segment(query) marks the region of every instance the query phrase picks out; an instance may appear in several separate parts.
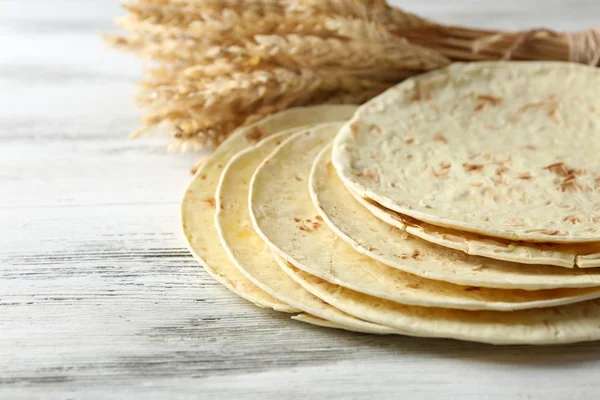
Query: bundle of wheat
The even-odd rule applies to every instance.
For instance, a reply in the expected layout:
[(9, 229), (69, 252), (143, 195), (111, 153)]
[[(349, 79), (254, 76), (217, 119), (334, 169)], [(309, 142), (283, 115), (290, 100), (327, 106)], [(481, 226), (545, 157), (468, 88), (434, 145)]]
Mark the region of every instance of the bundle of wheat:
[(142, 129), (132, 133), (132, 137), (160, 125), (166, 125), (175, 139), (169, 149), (183, 151), (217, 145), (237, 128), (289, 107), (325, 103), (362, 103), (407, 77), (447, 65), (453, 60), (528, 59), (551, 60), (569, 60), (595, 65), (600, 64), (600, 29), (574, 34), (562, 34), (544, 30), (511, 33), (440, 25), (390, 6), (382, 0), (135, 0), (123, 4), (129, 15), (117, 20), (117, 25), (127, 30), (128, 35), (106, 35), (110, 44), (131, 52), (148, 61), (137, 101), (145, 112)]

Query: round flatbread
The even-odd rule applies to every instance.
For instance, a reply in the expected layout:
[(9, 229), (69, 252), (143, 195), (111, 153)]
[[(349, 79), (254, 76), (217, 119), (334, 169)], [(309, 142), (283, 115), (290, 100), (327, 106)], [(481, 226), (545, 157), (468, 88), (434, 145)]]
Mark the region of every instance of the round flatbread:
[[(551, 290), (545, 291), (502, 290), (463, 286), (423, 278), (388, 266), (356, 251), (341, 239), (328, 227), (312, 202), (308, 186), (308, 181), (312, 164), (316, 156), (331, 140), (336, 132), (334, 125), (316, 129), (294, 137), (284, 143), (262, 163), (253, 176), (250, 186), (250, 216), (257, 233), (275, 251), (298, 268), (333, 283), (375, 296), (407, 304), (467, 309), (477, 309), (510, 310), (557, 305), (599, 296), (599, 288)], [(388, 229), (395, 229), (378, 220), (356, 203), (358, 208)], [(427, 273), (428, 266), (417, 261), (416, 265)], [(483, 264), (472, 264), (467, 267), (482, 268)], [(417, 254), (409, 253), (408, 257), (420, 258)], [(349, 213), (346, 217), (353, 219), (353, 215)], [(570, 270), (555, 268), (563, 272)]]
[(297, 312), (298, 310), (277, 300), (250, 282), (230, 261), (220, 244), (214, 221), (216, 200), (214, 196), (222, 170), (231, 157), (240, 151), (256, 143), (263, 138), (285, 130), (322, 122), (337, 121), (350, 118), (356, 106), (317, 106), (313, 107), (291, 109), (266, 118), (256, 123), (240, 129), (223, 142), (197, 171), (186, 191), (181, 206), (181, 218), (183, 231), (190, 251), (210, 275), (233, 292), (259, 306), (290, 312)]
[(355, 192), (390, 209), (428, 223), (455, 229), (515, 240), (559, 243), (600, 241), (600, 109), (600, 73), (598, 69), (577, 64), (548, 62), (527, 63), (511, 62), (454, 64), (446, 68), (407, 80), (362, 106), (336, 138), (333, 151), (333, 163), (345, 184)]
[(388, 209), (369, 199), (363, 198), (357, 194), (350, 191), (353, 197), (375, 216), (385, 222), (414, 236), (435, 244), (464, 252), (464, 253), (517, 263), (550, 265), (568, 268), (591, 268), (600, 267), (600, 242), (569, 244), (517, 242), (506, 239), (495, 238), (438, 226), (426, 223)]
[(310, 186), (311, 195), (316, 206), (327, 225), (342, 239), (357, 251), (394, 268), (431, 279), (479, 287), (514, 288), (533, 290), (565, 287), (591, 287), (600, 285), (600, 269), (570, 269), (541, 265), (526, 265), (470, 255), (448, 248), (429, 243), (400, 230), (378, 219), (359, 203), (346, 189), (330, 161), (330, 152), (326, 149), (317, 157), (311, 173)]
[[(299, 321), (305, 323), (321, 327), (337, 329), (346, 330), (351, 330), (347, 326), (343, 325), (327, 320), (305, 313), (292, 315), (291, 319)], [(396, 334), (405, 334), (398, 331), (398, 330), (390, 330)], [(361, 333), (382, 334), (386, 333), (374, 332), (363, 332)]]
[(276, 257), (281, 267), (296, 281), (312, 293), (338, 308), (363, 319), (394, 327), (411, 336), (448, 338), (495, 344), (561, 344), (596, 340), (600, 339), (600, 300), (593, 300), (559, 307), (508, 312), (486, 311), (470, 311), (425, 307), (409, 306), (373, 297), (332, 284), (293, 267), (280, 257)]
[(333, 323), (339, 328), (367, 333), (386, 334), (395, 333), (393, 329), (353, 317), (327, 304), (304, 289), (286, 274), (274, 260), (268, 247), (254, 231), (249, 215), (248, 204), (249, 183), (256, 169), (273, 150), (293, 134), (303, 135), (305, 131), (313, 128), (307, 127), (299, 131), (295, 130), (287, 131), (273, 135), (263, 140), (256, 145), (239, 153), (230, 160), (223, 170), (216, 193), (216, 206), (215, 225), (223, 247), (234, 265), (255, 285), (278, 300), (315, 316)]

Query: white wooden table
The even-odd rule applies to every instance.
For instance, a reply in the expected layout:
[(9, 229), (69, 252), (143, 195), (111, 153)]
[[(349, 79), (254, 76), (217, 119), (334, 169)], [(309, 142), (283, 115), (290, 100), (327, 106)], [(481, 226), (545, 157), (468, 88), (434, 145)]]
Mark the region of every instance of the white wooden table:
[[(137, 126), (138, 113), (131, 99), (139, 72), (137, 61), (118, 53), (106, 52), (98, 34), (111, 29), (111, 17), (120, 14), (116, 0), (4, 0), (0, 2), (0, 399), (272, 398), (336, 398), (587, 399), (600, 397), (600, 343), (541, 348), (496, 347), (451, 341), (363, 335), (311, 327), (290, 320), (287, 316), (253, 307), (212, 281), (187, 252), (179, 229), (178, 202), (190, 177), (189, 168), (198, 155), (166, 155), (164, 137), (127, 141), (127, 133)], [(578, 29), (600, 24), (599, 0), (407, 1), (395, 2), (411, 10), (441, 21), (492, 27), (519, 28), (547, 26), (559, 29)]]

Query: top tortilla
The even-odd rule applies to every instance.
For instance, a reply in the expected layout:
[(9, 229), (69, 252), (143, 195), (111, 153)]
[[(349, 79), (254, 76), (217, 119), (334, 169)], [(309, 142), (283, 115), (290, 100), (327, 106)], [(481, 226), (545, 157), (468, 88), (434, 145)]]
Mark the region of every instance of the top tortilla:
[(574, 243), (600, 240), (600, 99), (600, 73), (597, 69), (576, 64), (547, 62), (525, 63), (487, 62), (483, 63), (454, 64), (444, 69), (407, 80), (362, 106), (336, 138), (333, 151), (333, 163), (343, 181), (351, 190), (388, 208), (431, 224), (513, 240)]
[(230, 158), (240, 151), (255, 144), (260, 140), (275, 133), (294, 128), (299, 128), (305, 125), (349, 119), (355, 110), (355, 106), (329, 106), (321, 106), (291, 109), (271, 116), (237, 131), (221, 144), (198, 170), (189, 185), (182, 200), (181, 211), (182, 226), (188, 247), (194, 256), (212, 276), (231, 291), (261, 307), (266, 307), (281, 311), (297, 312), (297, 309), (277, 300), (256, 286), (241, 273), (231, 262), (220, 244), (218, 234), (214, 224), (216, 208), (215, 194), (221, 173)]

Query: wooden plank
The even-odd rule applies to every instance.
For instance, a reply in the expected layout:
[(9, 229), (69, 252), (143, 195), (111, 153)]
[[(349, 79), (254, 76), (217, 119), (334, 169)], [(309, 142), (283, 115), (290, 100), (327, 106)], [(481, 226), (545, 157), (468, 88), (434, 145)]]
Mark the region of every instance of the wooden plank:
[[(588, 344), (554, 347), (497, 347), (453, 341), (373, 336), (317, 328), (290, 320), (287, 315), (256, 308), (227, 291), (211, 279), (187, 253), (179, 227), (178, 204), (190, 176), (188, 170), (198, 155), (166, 155), (167, 138), (157, 137), (128, 142), (127, 133), (136, 128), (139, 115), (131, 99), (139, 73), (138, 62), (127, 56), (105, 51), (97, 31), (110, 29), (112, 17), (119, 14), (117, 2), (83, 2), (76, 0), (0, 1), (0, 162), (0, 399), (215, 398), (219, 399), (280, 397), (293, 400), (313, 397), (342, 398), (557, 398), (592, 398), (600, 389), (600, 344)], [(411, 10), (442, 21), (492, 27), (522, 28), (545, 25), (560, 29), (579, 29), (595, 23), (600, 11), (597, 1), (559, 1), (447, 2), (439, 0), (420, 2), (408, 1), (393, 2)]]

